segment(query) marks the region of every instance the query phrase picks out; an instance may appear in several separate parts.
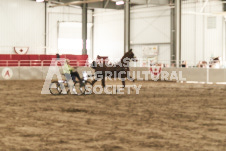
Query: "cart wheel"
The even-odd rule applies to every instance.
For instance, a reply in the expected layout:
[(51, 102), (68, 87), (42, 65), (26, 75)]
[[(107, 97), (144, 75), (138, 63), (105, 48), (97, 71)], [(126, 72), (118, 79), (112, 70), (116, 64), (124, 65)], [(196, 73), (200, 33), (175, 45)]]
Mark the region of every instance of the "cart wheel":
[(92, 87), (92, 82), (88, 81), (86, 81), (85, 84), (85, 93), (83, 94), (87, 95), (92, 94), (93, 89), (92, 91), (92, 89), (93, 85)]
[(73, 90), (73, 94), (78, 95), (83, 95), (85, 92), (85, 84), (80, 84), (79, 82), (75, 82)]
[(55, 81), (51, 83), (49, 87), (50, 93), (54, 95), (60, 95), (62, 91), (60, 83), (57, 81)]

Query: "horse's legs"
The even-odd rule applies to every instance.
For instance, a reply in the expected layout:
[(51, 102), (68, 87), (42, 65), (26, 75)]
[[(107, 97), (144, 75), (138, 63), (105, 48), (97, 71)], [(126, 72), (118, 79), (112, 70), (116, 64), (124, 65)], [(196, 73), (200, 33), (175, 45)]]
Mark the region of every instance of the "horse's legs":
[(135, 79), (131, 76), (130, 75), (130, 74), (127, 70), (127, 79), (130, 81), (135, 82)]
[(122, 80), (122, 83), (124, 89), (125, 87), (125, 80)]
[(105, 88), (105, 76), (103, 76), (102, 83), (102, 87)]
[(92, 87), (97, 81), (95, 78), (92, 82)]
[(121, 78), (122, 82), (123, 88), (125, 88), (125, 82), (126, 78)]
[[(124, 90), (125, 88), (125, 78), (121, 78), (122, 83)], [(116, 95), (117, 93), (118, 92), (119, 92), (117, 88), (116, 90)]]
[(129, 80), (133, 82), (135, 82), (135, 79), (130, 76)]

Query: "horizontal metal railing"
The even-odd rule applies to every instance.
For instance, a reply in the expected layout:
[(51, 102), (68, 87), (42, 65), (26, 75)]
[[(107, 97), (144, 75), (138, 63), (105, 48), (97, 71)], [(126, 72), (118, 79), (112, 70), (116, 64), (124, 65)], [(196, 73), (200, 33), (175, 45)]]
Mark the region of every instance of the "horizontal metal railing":
[[(56, 62), (58, 66), (61, 66), (63, 64), (62, 60), (55, 60), (55, 62), (52, 60), (0, 60), (0, 67), (7, 67), (11, 66), (11, 67), (15, 66), (13, 67), (28, 66), (49, 66), (52, 64), (50, 63), (54, 63)], [(87, 66), (88, 64), (87, 60), (70, 60), (70, 65), (73, 66)]]
[[(40, 67), (47, 66), (51, 66), (51, 63), (56, 63), (58, 64), (54, 64), (59, 66), (63, 65), (65, 60), (59, 60), (56, 59), (52, 60), (0, 60), (0, 67), (11, 67), (30, 66), (42, 66)], [(130, 62), (130, 67), (148, 67), (153, 66), (172, 67), (182, 67), (182, 60), (181, 63), (180, 61), (178, 66), (176, 66), (176, 61), (162, 60), (158, 60), (157, 62), (153, 63), (149, 61), (140, 59), (139, 58), (137, 62)], [(70, 60), (70, 65), (74, 67), (83, 66), (90, 66), (92, 61), (93, 60)], [(187, 68), (191, 68), (198, 67), (197, 64), (200, 61), (186, 61), (186, 66)], [(225, 62), (221, 62), (220, 66), (217, 68), (226, 68), (226, 62), (224, 61)], [(106, 63), (110, 63), (114, 64), (118, 62), (115, 62), (110, 61)], [(209, 64), (206, 65), (209, 67)]]

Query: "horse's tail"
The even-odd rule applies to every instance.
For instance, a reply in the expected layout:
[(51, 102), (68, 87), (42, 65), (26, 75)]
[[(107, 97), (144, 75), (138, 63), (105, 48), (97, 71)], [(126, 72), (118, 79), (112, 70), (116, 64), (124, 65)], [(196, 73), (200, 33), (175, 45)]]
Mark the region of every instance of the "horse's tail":
[(96, 69), (97, 68), (97, 64), (96, 61), (93, 61), (91, 64), (91, 68)]

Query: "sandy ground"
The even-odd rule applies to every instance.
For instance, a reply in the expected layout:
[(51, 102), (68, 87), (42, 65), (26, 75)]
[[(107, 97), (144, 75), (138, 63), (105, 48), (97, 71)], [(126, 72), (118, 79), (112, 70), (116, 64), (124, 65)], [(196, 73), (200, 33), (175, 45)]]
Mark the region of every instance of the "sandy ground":
[(139, 95), (134, 94), (114, 95), (88, 95), (84, 96), (66, 95), (57, 96), (47, 95), (40, 95), (44, 81), (0, 81), (0, 150), (49, 150), (100, 151), (143, 151), (176, 150), (180, 151), (187, 150), (197, 150), (226, 151), (226, 86), (185, 84), (164, 82), (136, 82), (137, 85), (143, 84)]

